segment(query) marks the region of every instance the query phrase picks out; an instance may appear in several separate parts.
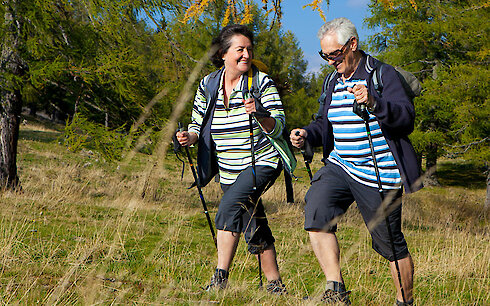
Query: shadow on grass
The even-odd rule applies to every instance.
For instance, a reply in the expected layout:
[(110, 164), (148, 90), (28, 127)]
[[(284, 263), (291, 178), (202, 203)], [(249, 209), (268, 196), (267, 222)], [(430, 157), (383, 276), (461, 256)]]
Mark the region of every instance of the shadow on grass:
[(28, 140), (41, 142), (46, 143), (52, 143), (57, 142), (62, 134), (59, 132), (42, 131), (30, 130), (20, 130), (19, 133), (19, 139), (22, 140)]
[(438, 164), (437, 169), (437, 175), (438, 179), (442, 186), (455, 186), (464, 187), (472, 189), (482, 189), (486, 188), (486, 177), (482, 168), (475, 165), (471, 163), (465, 163), (453, 161), (446, 161)]

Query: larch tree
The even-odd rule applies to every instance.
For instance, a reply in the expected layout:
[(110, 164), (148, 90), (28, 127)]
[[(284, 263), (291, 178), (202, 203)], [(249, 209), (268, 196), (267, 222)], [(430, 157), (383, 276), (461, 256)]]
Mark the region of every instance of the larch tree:
[[(372, 1), (370, 8), (372, 16), (367, 19), (368, 25), (380, 31), (370, 39), (371, 46), (387, 62), (413, 72), (423, 83), (423, 95), (415, 99), (416, 113), (416, 129), (411, 138), (418, 152), (425, 157), (427, 170), (435, 166), (438, 158), (442, 156), (449, 157), (462, 156), (484, 167), (488, 176), (489, 144), (490, 126), (489, 122), (490, 108), (488, 97), (490, 93), (488, 68), (490, 48), (489, 37), (490, 27), (488, 20), (490, 16), (489, 3), (485, 0), (460, 1), (442, 0), (435, 1), (418, 0), (416, 9), (402, 0), (393, 2), (388, 10), (377, 1)], [(425, 183), (437, 184), (437, 176), (434, 176)]]
[(17, 171), (16, 157), (19, 132), (19, 121), (25, 96), (30, 103), (56, 109), (60, 112), (72, 113), (87, 108), (86, 114), (98, 114), (102, 119), (107, 112), (118, 125), (137, 117), (154, 94), (156, 85), (161, 81), (148, 63), (151, 59), (151, 52), (146, 45), (152, 45), (149, 29), (137, 16), (144, 7), (154, 11), (156, 5), (163, 5), (158, 9), (163, 10), (176, 6), (170, 1), (104, 1), (41, 0), (31, 1), (9, 0), (2, 2), (0, 8), (3, 18), (0, 28), (2, 36), (0, 72), (0, 189), (15, 189), (20, 187)]
[(18, 187), (19, 181), (17, 174), (17, 169), (16, 160), (20, 118), (22, 103), (22, 97), (20, 93), (22, 78), (25, 73), (26, 67), (21, 55), (21, 49), (23, 48), (22, 35), (22, 20), (18, 17), (21, 13), (20, 4), (15, 0), (8, 0), (3, 2), (3, 11), (2, 42), (0, 69), (0, 142), (1, 149), (0, 154), (0, 187), (14, 189)]

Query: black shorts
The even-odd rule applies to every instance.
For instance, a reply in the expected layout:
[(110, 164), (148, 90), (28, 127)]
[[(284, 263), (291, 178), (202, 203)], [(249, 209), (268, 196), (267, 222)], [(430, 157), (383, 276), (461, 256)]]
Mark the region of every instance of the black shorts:
[[(313, 177), (312, 184), (305, 197), (306, 204), (305, 209), (305, 227), (306, 231), (321, 230), (328, 232), (335, 232), (337, 228), (337, 218), (346, 212), (349, 206), (355, 201), (366, 225), (368, 225), (372, 239), (372, 248), (389, 261), (394, 261), (388, 230), (383, 216), (378, 217), (377, 212), (382, 202), (378, 189), (364, 185), (356, 181), (340, 167), (327, 161), (325, 166), (319, 169)], [(385, 192), (386, 197), (392, 197), (388, 210), (392, 210), (388, 217), (398, 260), (408, 256), (409, 252), (404, 236), (401, 230), (401, 204), (402, 190), (398, 189), (394, 198), (393, 191)]]
[[(266, 166), (256, 166), (256, 183), (257, 187), (255, 191), (253, 189), (253, 180), (252, 167), (247, 168), (241, 172), (234, 183), (230, 185), (220, 184), (224, 194), (221, 200), (215, 220), (216, 229), (239, 233), (243, 232), (251, 254), (257, 254), (271, 246), (275, 240), (269, 227), (262, 202), (259, 198), (262, 193), (266, 191), (274, 182), (280, 173), (282, 167), (279, 165), (277, 169)], [(257, 201), (259, 199), (257, 205), (254, 205)]]

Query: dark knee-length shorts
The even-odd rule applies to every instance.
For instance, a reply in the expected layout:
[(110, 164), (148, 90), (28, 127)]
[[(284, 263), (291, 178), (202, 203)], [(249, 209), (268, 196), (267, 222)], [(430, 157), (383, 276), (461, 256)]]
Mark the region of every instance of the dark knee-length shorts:
[(241, 172), (234, 183), (230, 185), (220, 184), (224, 194), (221, 200), (215, 220), (216, 229), (239, 233), (243, 232), (247, 243), (249, 252), (253, 254), (257, 254), (271, 246), (275, 240), (269, 227), (262, 202), (259, 198), (274, 182), (280, 173), (282, 168), (280, 164), (277, 169), (267, 166), (256, 166), (256, 190), (253, 190), (253, 178), (252, 167), (247, 168)]
[[(327, 161), (325, 166), (319, 169), (315, 174), (312, 180), (312, 184), (305, 197), (306, 204), (305, 209), (305, 227), (306, 231), (321, 230), (328, 232), (335, 232), (337, 228), (337, 218), (346, 212), (349, 206), (355, 201), (364, 220), (370, 231), (373, 249), (382, 256), (390, 261), (394, 260), (389, 234), (386, 224), (384, 214), (378, 212), (382, 202), (378, 189), (364, 185), (356, 181), (339, 166)], [(387, 210), (392, 212), (388, 215), (389, 225), (392, 233), (397, 259), (402, 259), (408, 256), (409, 252), (405, 238), (401, 230), (401, 204), (402, 190), (393, 191), (385, 192), (385, 198), (392, 198)]]

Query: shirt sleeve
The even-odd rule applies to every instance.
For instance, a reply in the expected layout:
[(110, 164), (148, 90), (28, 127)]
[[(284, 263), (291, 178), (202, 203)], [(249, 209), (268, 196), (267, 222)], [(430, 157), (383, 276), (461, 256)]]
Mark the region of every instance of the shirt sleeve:
[(201, 80), (195, 95), (193, 105), (191, 118), (191, 122), (188, 126), (188, 131), (196, 133), (199, 137), (201, 127), (206, 111), (207, 107), (207, 103), (205, 93), (205, 86), (208, 76), (207, 76)]
[(263, 129), (266, 134), (273, 138), (277, 138), (281, 136), (285, 125), (285, 115), (283, 107), (278, 91), (274, 82), (266, 73), (259, 72), (259, 79), (261, 98), (261, 103), (265, 109), (271, 113), (270, 117), (275, 120), (275, 125), (273, 130), (268, 133)]
[(373, 112), (372, 112), (383, 125), (395, 132), (407, 135), (413, 131), (414, 127), (415, 111), (414, 106), (406, 94), (402, 84), (394, 68), (389, 65), (384, 65), (382, 76), (383, 88), (381, 96), (375, 91), (371, 80), (371, 84), (370, 94), (374, 96), (376, 103)]
[[(307, 132), (306, 142), (307, 140), (311, 146), (316, 147), (322, 146), (330, 148), (334, 145), (324, 144), (324, 133), (331, 132), (331, 124), (326, 117), (327, 110), (331, 102), (332, 92), (336, 84), (336, 80), (332, 79), (331, 83), (329, 84), (329, 88), (326, 88), (326, 92), (322, 92), (319, 100), (321, 107), (318, 111), (316, 118), (308, 125), (303, 127)], [(325, 84), (328, 80), (330, 75), (327, 75), (322, 85), (322, 91), (326, 85)], [(331, 142), (333, 138), (329, 133), (327, 139), (328, 142)], [(324, 99), (324, 101), (320, 102), (320, 99)]]

